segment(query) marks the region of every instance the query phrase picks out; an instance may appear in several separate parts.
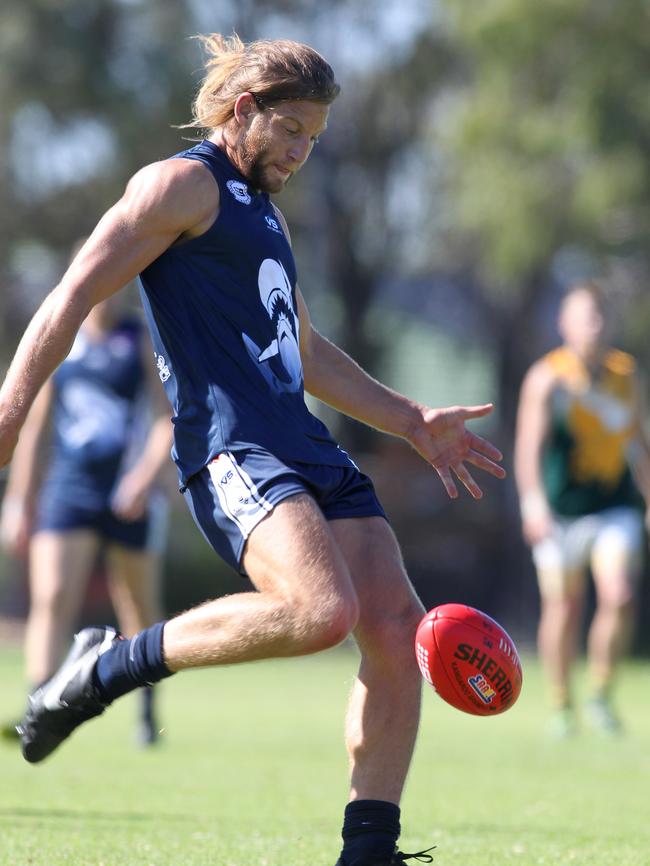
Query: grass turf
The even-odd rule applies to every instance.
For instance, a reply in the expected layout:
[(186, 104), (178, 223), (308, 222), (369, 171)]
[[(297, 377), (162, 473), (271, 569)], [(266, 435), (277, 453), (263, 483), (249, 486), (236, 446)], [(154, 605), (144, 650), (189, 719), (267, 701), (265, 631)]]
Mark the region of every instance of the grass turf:
[[(164, 682), (159, 694), (165, 732), (159, 747), (142, 753), (132, 745), (136, 700), (130, 696), (76, 732), (70, 742), (39, 767), (26, 765), (13, 745), (0, 743), (0, 866), (333, 866), (338, 855), (341, 813), (346, 797), (346, 762), (341, 739), (343, 711), (357, 660), (352, 650), (340, 649), (316, 657), (186, 673)], [(641, 663), (626, 665), (617, 694), (627, 727), (626, 736), (614, 741), (586, 731), (570, 742), (552, 743), (544, 737), (545, 714), (542, 682), (536, 662), (526, 659), (524, 689), (517, 705), (505, 715), (491, 719), (472, 718), (448, 707), (426, 686), (421, 734), (403, 805), (401, 849), (414, 852), (436, 843), (435, 866), (536, 866), (542, 864), (581, 866), (649, 866), (650, 828), (647, 818), (650, 783), (650, 669)], [(17, 649), (0, 649), (4, 717), (22, 706), (20, 655)]]

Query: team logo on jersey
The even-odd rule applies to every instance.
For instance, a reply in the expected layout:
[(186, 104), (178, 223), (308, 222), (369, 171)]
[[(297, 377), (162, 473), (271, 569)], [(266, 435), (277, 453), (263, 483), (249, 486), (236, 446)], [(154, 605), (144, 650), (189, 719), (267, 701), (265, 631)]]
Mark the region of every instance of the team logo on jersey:
[(300, 390), (303, 380), (302, 366), (299, 347), (299, 321), (294, 309), (291, 285), (283, 265), (274, 259), (266, 259), (262, 262), (258, 275), (258, 287), (261, 300), (275, 329), (276, 336), (266, 348), (261, 348), (246, 334), (242, 332), (242, 338), (252, 359), (256, 362), (260, 371), (272, 389), (278, 392), (296, 392)]
[(265, 217), (265, 221), (268, 228), (277, 233), (282, 234), (282, 230), (277, 220), (272, 217), (268, 215)]
[(97, 457), (113, 453), (120, 449), (126, 440), (129, 415), (128, 401), (123, 398), (117, 398), (104, 383), (77, 379), (68, 383), (61, 393), (61, 412), (59, 432), (68, 449), (84, 451)]
[(247, 205), (251, 203), (252, 199), (248, 191), (247, 185), (243, 182), (230, 179), (232, 180), (227, 181), (226, 185), (228, 189), (237, 201)]

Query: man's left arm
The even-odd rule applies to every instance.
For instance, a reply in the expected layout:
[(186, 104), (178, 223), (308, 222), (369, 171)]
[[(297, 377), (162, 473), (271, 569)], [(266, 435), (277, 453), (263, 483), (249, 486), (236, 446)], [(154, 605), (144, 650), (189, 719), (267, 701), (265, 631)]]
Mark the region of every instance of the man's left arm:
[(384, 432), (403, 438), (428, 462), (436, 469), (450, 497), (456, 498), (458, 494), (454, 476), (465, 486), (474, 498), (481, 498), (482, 492), (465, 465), (470, 464), (498, 478), (505, 477), (505, 470), (498, 464), (502, 457), (500, 451), (487, 440), (469, 431), (465, 426), (465, 421), (489, 414), (493, 408), (491, 404), (468, 407), (456, 406), (438, 409), (427, 407), (396, 392), (371, 377), (350, 357), (313, 328), (304, 299), (297, 288), (298, 309), (300, 321), (300, 345), (306, 391), (345, 414)]

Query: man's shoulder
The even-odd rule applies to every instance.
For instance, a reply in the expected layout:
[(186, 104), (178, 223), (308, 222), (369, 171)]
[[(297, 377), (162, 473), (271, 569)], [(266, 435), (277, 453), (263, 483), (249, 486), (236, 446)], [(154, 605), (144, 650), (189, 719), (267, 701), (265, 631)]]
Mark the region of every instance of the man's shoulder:
[(527, 374), (527, 379), (531, 380), (539, 386), (549, 386), (560, 378), (569, 365), (569, 360), (565, 355), (561, 348), (549, 351), (537, 359), (529, 368)]
[(178, 192), (195, 192), (203, 189), (207, 192), (218, 196), (218, 187), (210, 170), (201, 161), (172, 157), (145, 165), (131, 178), (131, 183), (136, 182), (144, 184), (152, 184), (163, 191)]
[(133, 176), (129, 182), (125, 196), (126, 203), (133, 212), (145, 214), (157, 219), (157, 214), (168, 220), (171, 216), (181, 231), (214, 218), (219, 206), (219, 188), (210, 171), (198, 161), (171, 158), (152, 163), (143, 167)]
[(549, 351), (539, 359), (538, 363), (541, 368), (546, 371), (546, 375), (556, 383), (575, 384), (582, 382), (586, 375), (585, 365), (567, 346), (559, 346)]
[(633, 377), (637, 370), (637, 364), (635, 359), (631, 354), (615, 348), (610, 348), (606, 354), (603, 363), (607, 370), (616, 375), (624, 377)]

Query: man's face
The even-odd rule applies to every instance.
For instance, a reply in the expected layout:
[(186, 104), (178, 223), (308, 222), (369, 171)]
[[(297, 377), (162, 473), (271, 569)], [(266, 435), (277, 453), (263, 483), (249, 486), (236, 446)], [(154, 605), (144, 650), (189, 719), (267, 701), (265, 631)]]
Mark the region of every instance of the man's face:
[(559, 330), (566, 344), (571, 348), (581, 357), (589, 357), (599, 348), (604, 337), (605, 322), (602, 310), (593, 295), (586, 290), (578, 289), (567, 295), (560, 312)]
[(263, 110), (256, 108), (251, 115), (249, 125), (244, 131), (239, 144), (240, 169), (253, 187), (268, 193), (279, 193), (306, 161), (320, 134), (326, 130), (329, 106), (303, 100), (282, 102)]

